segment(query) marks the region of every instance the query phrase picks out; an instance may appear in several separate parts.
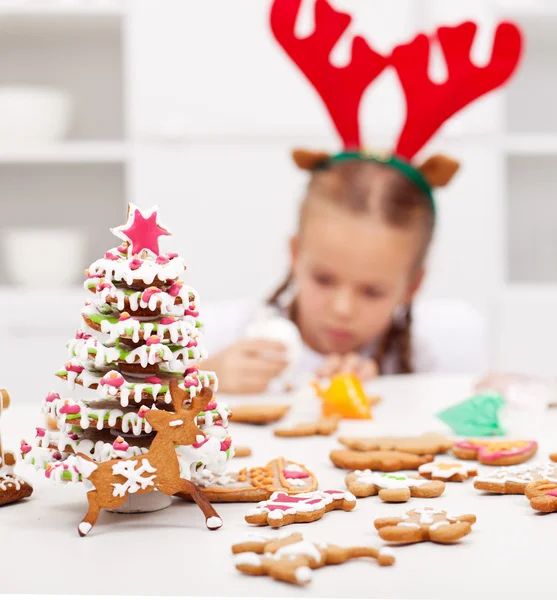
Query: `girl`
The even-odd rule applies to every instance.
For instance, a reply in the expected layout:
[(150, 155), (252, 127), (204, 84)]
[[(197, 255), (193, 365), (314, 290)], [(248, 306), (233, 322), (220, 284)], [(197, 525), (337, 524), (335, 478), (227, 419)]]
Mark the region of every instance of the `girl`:
[[(477, 372), (486, 369), (487, 344), (484, 323), (476, 313), (461, 302), (421, 303), (413, 311), (413, 300), (424, 278), (424, 265), (434, 228), (434, 206), (430, 196), (398, 168), (363, 155), (341, 154), (333, 157), (304, 151), (294, 151), (294, 159), (300, 167), (310, 169), (310, 181), (301, 206), (298, 231), (290, 241), (290, 274), (268, 301), (266, 314), (283, 316), (295, 323), (303, 342), (302, 356), (295, 366), (297, 375), (330, 376), (339, 372), (353, 372), (364, 381), (382, 373), (439, 372)], [(256, 393), (264, 391), (272, 380), (283, 372), (288, 363), (285, 346), (279, 342), (245, 337), (249, 323), (261, 319), (257, 305), (244, 301), (207, 307), (204, 313), (207, 346), (210, 357), (202, 367), (218, 372), (221, 391), (231, 393)], [(420, 169), (438, 184), (448, 181), (456, 169), (456, 165), (441, 157), (433, 157)]]

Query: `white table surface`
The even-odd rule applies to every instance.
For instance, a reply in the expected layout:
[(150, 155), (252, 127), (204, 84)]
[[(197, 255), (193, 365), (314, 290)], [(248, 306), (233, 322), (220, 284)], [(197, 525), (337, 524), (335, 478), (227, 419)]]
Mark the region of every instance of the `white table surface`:
[[(472, 534), (451, 547), (425, 543), (395, 548), (396, 565), (380, 569), (374, 561), (360, 560), (315, 571), (313, 582), (304, 588), (244, 575), (235, 570), (230, 549), (236, 538), (251, 529), (242, 519), (251, 504), (215, 505), (224, 521), (223, 529), (213, 532), (206, 529), (200, 510), (194, 505), (178, 501), (162, 512), (130, 516), (103, 512), (88, 538), (80, 538), (76, 529), (88, 506), (81, 485), (56, 486), (26, 465), (20, 465), (17, 470), (31, 479), (36, 489), (30, 500), (0, 508), (0, 563), (2, 567), (2, 593), (177, 595), (208, 596), (386, 598), (447, 598), (468, 600), (476, 595), (500, 597), (509, 600), (527, 597), (538, 582), (547, 581), (554, 567), (554, 532), (557, 525), (557, 514), (541, 516), (533, 512), (524, 496), (488, 496), (474, 490), (471, 482), (449, 483), (443, 496), (430, 500), (413, 499), (405, 505), (383, 504), (377, 497), (361, 499), (353, 513), (334, 512), (311, 524), (289, 526), (289, 531), (301, 531), (306, 539), (346, 545), (384, 545), (373, 526), (374, 518), (397, 515), (411, 508), (430, 505), (448, 509), (452, 514), (475, 513), (478, 519)], [(372, 385), (383, 397), (372, 422), (343, 421), (339, 434), (419, 434), (428, 430), (444, 431), (433, 415), (435, 411), (470, 395), (472, 378), (465, 377), (411, 376), (385, 378)], [(271, 428), (233, 424), (230, 429), (237, 445), (249, 445), (253, 450), (252, 458), (231, 460), (231, 470), (246, 465), (264, 465), (268, 460), (282, 455), (302, 463), (317, 474), (322, 487), (344, 487), (344, 471), (334, 468), (327, 457), (331, 448), (340, 447), (334, 438), (279, 439), (272, 435)], [(15, 401), (1, 419), (5, 446), (17, 444), (22, 437), (31, 438), (38, 420), (39, 397), (35, 403), (19, 404)], [(532, 429), (539, 429), (540, 452), (532, 462), (545, 460), (548, 452), (556, 450), (557, 411), (532, 411), (522, 419), (523, 429), (510, 431), (517, 436), (532, 435)], [(315, 400), (297, 395), (296, 408), (286, 421), (295, 421), (315, 410)]]

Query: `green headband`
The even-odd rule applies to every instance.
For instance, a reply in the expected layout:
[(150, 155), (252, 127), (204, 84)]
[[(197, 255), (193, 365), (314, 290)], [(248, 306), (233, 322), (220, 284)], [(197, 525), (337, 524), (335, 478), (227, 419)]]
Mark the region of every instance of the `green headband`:
[(370, 154), (360, 151), (346, 151), (330, 156), (327, 162), (341, 162), (351, 160), (363, 160), (388, 165), (396, 169), (412, 182), (429, 198), (434, 217), (436, 212), (436, 208), (431, 187), (426, 180), (420, 171), (418, 170), (409, 163), (394, 156), (382, 156)]

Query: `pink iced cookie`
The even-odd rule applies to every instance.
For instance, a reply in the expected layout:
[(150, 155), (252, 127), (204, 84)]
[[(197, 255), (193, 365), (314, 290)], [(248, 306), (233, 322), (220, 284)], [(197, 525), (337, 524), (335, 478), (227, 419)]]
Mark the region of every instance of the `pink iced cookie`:
[(356, 498), (352, 493), (335, 490), (326, 490), (297, 495), (289, 495), (282, 492), (275, 492), (268, 501), (259, 502), (255, 508), (249, 511), (245, 518), (246, 522), (256, 525), (269, 525), (273, 528), (277, 528), (294, 523), (303, 523), (317, 521), (327, 512), (337, 509), (341, 509), (348, 512), (356, 506)]
[(466, 460), (477, 460), (481, 463), (489, 465), (513, 465), (525, 462), (537, 453), (537, 442), (530, 440), (517, 440), (489, 441), (469, 439), (456, 443), (453, 448), (453, 452), (458, 458)]

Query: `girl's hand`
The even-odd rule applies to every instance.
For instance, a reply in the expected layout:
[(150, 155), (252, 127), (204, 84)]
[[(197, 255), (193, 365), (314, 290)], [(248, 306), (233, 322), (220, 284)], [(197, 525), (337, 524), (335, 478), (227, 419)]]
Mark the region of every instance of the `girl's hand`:
[(209, 359), (201, 363), (201, 367), (205, 370), (215, 371), (219, 381), (219, 391), (226, 393), (248, 394), (265, 392), (271, 380), (278, 376), (287, 366), (285, 346), (279, 342), (267, 340), (247, 339), (237, 342)]
[(333, 354), (328, 356), (324, 365), (316, 373), (317, 377), (329, 378), (336, 375), (343, 374), (350, 374), (354, 375), (362, 381), (370, 380), (378, 376), (379, 372), (377, 364), (373, 359), (367, 358), (363, 358), (359, 355), (355, 353), (350, 353), (345, 355)]

